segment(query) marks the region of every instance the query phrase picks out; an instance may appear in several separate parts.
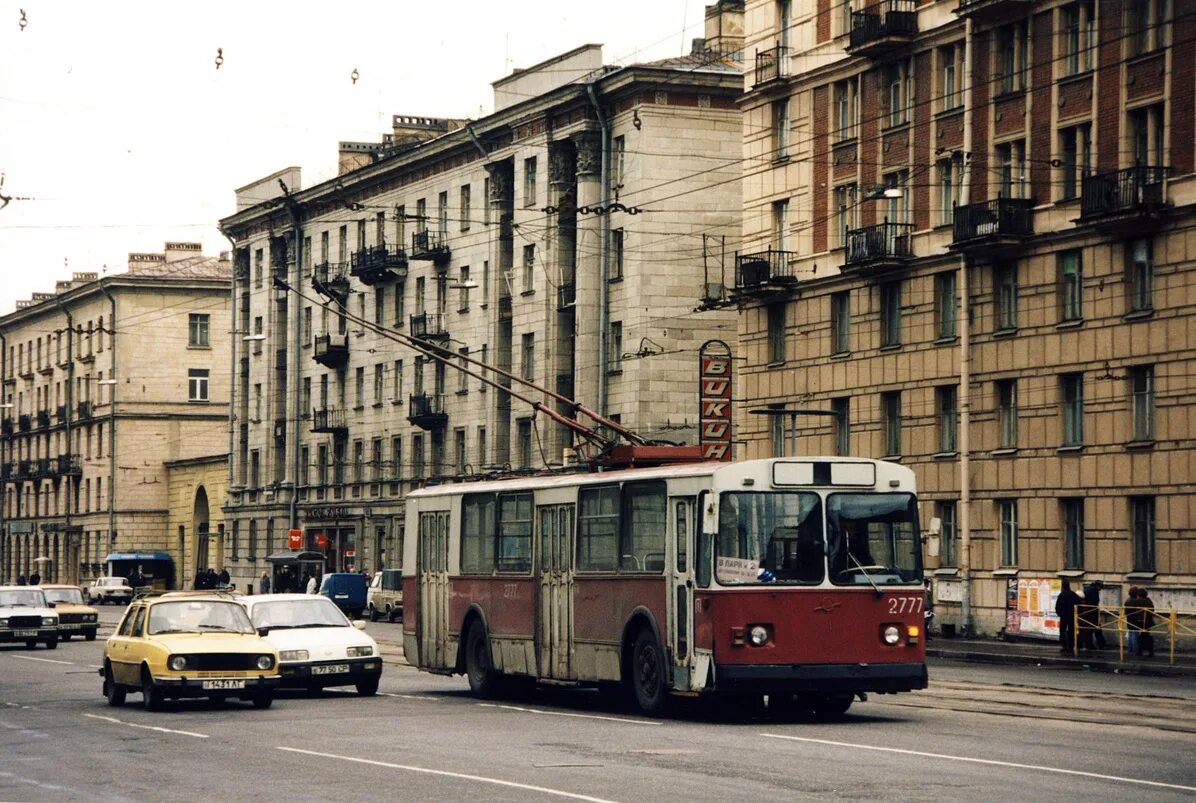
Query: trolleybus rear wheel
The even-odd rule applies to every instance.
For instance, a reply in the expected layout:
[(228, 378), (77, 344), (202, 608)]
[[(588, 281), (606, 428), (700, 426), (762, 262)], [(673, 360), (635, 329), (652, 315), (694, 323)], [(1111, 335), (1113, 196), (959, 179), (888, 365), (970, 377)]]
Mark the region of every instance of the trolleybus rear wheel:
[(483, 626), (480, 620), (476, 620), (470, 625), (465, 644), (465, 656), (466, 672), (471, 691), (475, 695), (484, 698), (494, 698), (499, 692), (500, 678), (493, 668), (490, 645)]
[(815, 714), (821, 717), (838, 717), (844, 715), (851, 706), (854, 699), (852, 695), (839, 695), (835, 696), (827, 696), (816, 698), (813, 703), (814, 710)]

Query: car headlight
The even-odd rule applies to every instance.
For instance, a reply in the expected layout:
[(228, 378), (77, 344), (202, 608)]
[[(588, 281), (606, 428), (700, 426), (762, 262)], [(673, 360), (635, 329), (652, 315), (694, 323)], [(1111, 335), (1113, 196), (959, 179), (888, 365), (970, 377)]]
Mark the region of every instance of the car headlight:
[(306, 650), (299, 649), (301, 650), (288, 650), (280, 651), (279, 656), (280, 661), (286, 662), (291, 661), (305, 661), (309, 660), (309, 652)]
[(42, 617), (42, 626), (54, 626), (58, 624), (58, 619), (55, 617)]
[(186, 669), (187, 665), (187, 657), (180, 655), (170, 656), (168, 663), (169, 668), (174, 671), (182, 671)]
[(884, 642), (888, 645), (896, 645), (900, 640), (900, 631), (898, 627), (894, 625), (889, 625), (884, 629), (883, 634)]
[(85, 614), (85, 621), (90, 622), (97, 622), (97, 614)]
[(6, 618), (0, 618), (0, 627), (7, 627), (8, 625), (8, 619)]
[(259, 670), (268, 670), (273, 668), (275, 662), (273, 656), (267, 655), (261, 655), (257, 658), (256, 665)]
[(764, 646), (769, 640), (769, 631), (764, 625), (755, 625), (749, 631), (749, 641), (754, 646)]
[(372, 656), (374, 651), (372, 646), (367, 645), (365, 646), (350, 646), (347, 650), (347, 657), (365, 657)]

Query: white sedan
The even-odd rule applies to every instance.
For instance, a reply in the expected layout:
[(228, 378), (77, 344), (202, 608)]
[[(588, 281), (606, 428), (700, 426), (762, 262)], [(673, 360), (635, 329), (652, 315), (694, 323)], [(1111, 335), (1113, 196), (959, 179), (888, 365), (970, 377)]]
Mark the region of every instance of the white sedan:
[(238, 597), (238, 601), (245, 606), (255, 627), (279, 652), (281, 686), (314, 689), (336, 686), (354, 685), (359, 695), (371, 696), (377, 693), (382, 667), (378, 646), (372, 637), (363, 632), (365, 622), (348, 620), (331, 600), (322, 596), (286, 593)]

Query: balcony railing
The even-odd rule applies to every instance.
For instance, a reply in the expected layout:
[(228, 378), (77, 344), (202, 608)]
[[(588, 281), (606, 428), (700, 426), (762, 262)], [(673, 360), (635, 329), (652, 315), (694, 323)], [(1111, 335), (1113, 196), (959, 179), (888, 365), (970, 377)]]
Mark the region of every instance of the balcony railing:
[(993, 244), (1004, 242), (1017, 242), (1033, 233), (1033, 213), (1034, 201), (1030, 199), (1000, 198), (956, 207), (953, 214), (953, 247), (965, 247), (972, 245), (987, 247)]
[(31, 415), (25, 414), (21, 414), (18, 418), (18, 430), (23, 433), (32, 431), (33, 426), (33, 419)]
[(382, 244), (363, 249), (354, 253), (351, 258), (350, 275), (358, 278), (363, 284), (370, 285), (406, 276), (408, 267), (408, 257), (401, 247), (392, 247)]
[(33, 470), (35, 478), (45, 478), (53, 476), (54, 470), (57, 464), (49, 458), (39, 458), (34, 461)]
[(326, 367), (335, 368), (343, 367), (347, 363), (349, 355), (348, 340), (347, 334), (335, 334), (316, 335), (314, 339), (313, 359)]
[(91, 418), (93, 414), (93, 409), (92, 402), (88, 401), (82, 401), (77, 404), (77, 418), (81, 420), (86, 420)]
[(423, 231), (417, 231), (412, 233), (412, 246), (408, 255), (409, 259), (422, 260), (430, 260), (438, 264), (446, 263), (452, 254), (445, 240), (444, 234), (434, 230), (428, 229)]
[(17, 466), (17, 479), (22, 480), (35, 478), (35, 461), (31, 460), (20, 460)]
[(755, 68), (755, 82), (754, 86), (758, 87), (781, 78), (785, 77), (788, 57), (788, 48), (778, 45), (756, 53)]
[(437, 313), (420, 313), (409, 316), (410, 327), (409, 332), (411, 337), (419, 339), (434, 340), (443, 340), (448, 338), (444, 315)]
[(1130, 168), (1082, 177), (1081, 220), (1114, 217), (1136, 217), (1153, 215), (1167, 206), (1165, 188), (1170, 169), (1165, 167), (1138, 166)]
[(68, 407), (65, 405), (59, 405), (56, 409), (56, 419), (59, 424), (65, 424), (67, 417), (67, 413)]
[(866, 10), (853, 12), (851, 16), (851, 26), (848, 51), (855, 55), (877, 56), (905, 44), (917, 34), (916, 0), (883, 0), (879, 4), (873, 5)]
[(312, 274), (312, 287), (320, 294), (337, 298), (342, 302), (347, 298), (350, 288), (349, 279), (343, 264), (324, 262), (314, 266)]
[(56, 462), (56, 473), (60, 475), (78, 475), (82, 473), (81, 463), (78, 455), (74, 454), (57, 455)]
[(881, 268), (903, 263), (913, 258), (912, 243), (913, 224), (886, 222), (880, 224), (847, 231), (847, 241), (845, 267), (863, 267)]
[(987, 21), (1005, 18), (1010, 19), (1017, 18), (1033, 5), (1036, 0), (961, 0), (954, 12), (959, 17), (973, 17), (977, 19)]
[(51, 423), (51, 416), (49, 410), (38, 410), (36, 414), (36, 420), (38, 428), (48, 428)]
[(736, 284), (733, 292), (738, 294), (747, 293), (764, 293), (783, 290), (792, 287), (796, 282), (793, 263), (797, 255), (793, 252), (769, 248), (766, 251), (736, 255)]
[(318, 408), (312, 410), (312, 417), (311, 432), (316, 433), (327, 433), (338, 434), (347, 432), (348, 428), (344, 410), (335, 408)]
[(557, 307), (560, 312), (574, 306), (576, 301), (576, 285), (573, 283), (563, 283), (557, 287)]
[(445, 410), (445, 398), (443, 394), (434, 394), (420, 393), (409, 395), (408, 421), (413, 424), (425, 430), (441, 429), (447, 424), (448, 416)]

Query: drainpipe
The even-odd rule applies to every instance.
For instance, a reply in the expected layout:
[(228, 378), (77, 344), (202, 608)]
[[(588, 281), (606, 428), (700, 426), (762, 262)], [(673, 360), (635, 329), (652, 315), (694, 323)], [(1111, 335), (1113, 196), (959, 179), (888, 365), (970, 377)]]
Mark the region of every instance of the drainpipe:
[[(0, 564), (0, 570), (6, 564), (15, 567), (13, 559), (13, 540), (11, 535), (8, 531), (5, 513), (8, 482), (0, 483), (0, 543), (3, 547), (2, 551), (4, 564)], [(0, 465), (8, 466), (10, 463), (9, 456), (11, 452), (10, 442), (15, 435), (16, 420), (12, 413), (12, 407), (0, 409), (7, 412), (14, 428), (13, 435), (0, 437)], [(3, 381), (7, 376), (7, 358), (8, 348), (6, 335), (0, 332), (0, 404), (9, 403), (4, 399)], [(15, 577), (4, 576), (3, 582), (15, 581)], [(1, 419), (4, 413), (0, 413)]]
[[(301, 395), (302, 319), (301, 311), (297, 306), (292, 312), (288, 303), (288, 313), (293, 322), (293, 341), (288, 350), (288, 371), (291, 378), (292, 392), (288, 395), (291, 401), (284, 406), (293, 406), (294, 415), (287, 414), (287, 425), (294, 423), (293, 437), (287, 440), (293, 453), (292, 468), (292, 485), (289, 503), (289, 529), (298, 529), (297, 499), (300, 473), (300, 453), (299, 434), (303, 411), (299, 409)], [(303, 227), (301, 211), (287, 194), (287, 209), (292, 221), (293, 228), (296, 274), (292, 279), (292, 287), (300, 287), (303, 268)], [(303, 300), (297, 294), (296, 301)]]
[[(609, 321), (608, 246), (610, 227), (609, 212), (601, 215), (600, 258), (600, 313), (598, 339), (598, 410), (602, 416), (608, 415), (608, 386), (606, 368), (608, 363), (609, 335)], [(602, 206), (606, 209), (610, 207), (610, 126), (600, 106), (594, 82), (587, 84), (587, 92), (597, 118), (601, 133), (601, 152), (600, 173)]]
[(110, 302), (110, 324), (112, 332), (110, 340), (110, 377), (113, 381), (110, 393), (109, 426), (109, 462), (110, 474), (108, 486), (108, 517), (109, 549), (111, 549), (115, 531), (115, 517), (117, 470), (116, 449), (116, 402), (117, 334), (117, 304), (107, 285), (101, 280), (100, 289)]
[[(970, 333), (969, 258), (961, 251), (959, 267), (959, 291), (962, 302), (959, 307), (960, 365), (959, 402), (960, 427), (959, 446), (959, 471), (960, 497), (958, 566), (961, 584), (961, 629), (964, 636), (972, 633), (972, 614), (970, 532), (970, 499), (971, 495), (969, 470), (970, 428)], [(965, 162), (970, 162), (973, 142), (973, 83), (974, 23), (970, 16), (965, 23), (964, 119), (963, 146)], [(960, 195), (960, 207), (970, 203), (971, 168), (968, 163), (963, 171)]]
[[(74, 326), (72, 314), (63, 302), (60, 296), (56, 296), (56, 302), (66, 319), (67, 346), (66, 355), (68, 367), (67, 371), (66, 392), (64, 397), (66, 414), (65, 419), (65, 438), (67, 459), (69, 464), (72, 447), (72, 440), (73, 398), (72, 394), (74, 381), (73, 340)], [(72, 512), (71, 507), (72, 495), (70, 486), (72, 481), (68, 479), (65, 507), (66, 540), (71, 543), (73, 534), (70, 530)], [(67, 581), (80, 579), (76, 576), (79, 560), (72, 561), (71, 575), (68, 575)]]
[(230, 355), (229, 428), (228, 488), (232, 488), (235, 483), (235, 472), (234, 468), (235, 454), (236, 404), (237, 372), (238, 316), (236, 266), (237, 244), (234, 238), (221, 227), (220, 232), (230, 242), (233, 271), (233, 277), (230, 283), (230, 324), (231, 342), (229, 351)]

